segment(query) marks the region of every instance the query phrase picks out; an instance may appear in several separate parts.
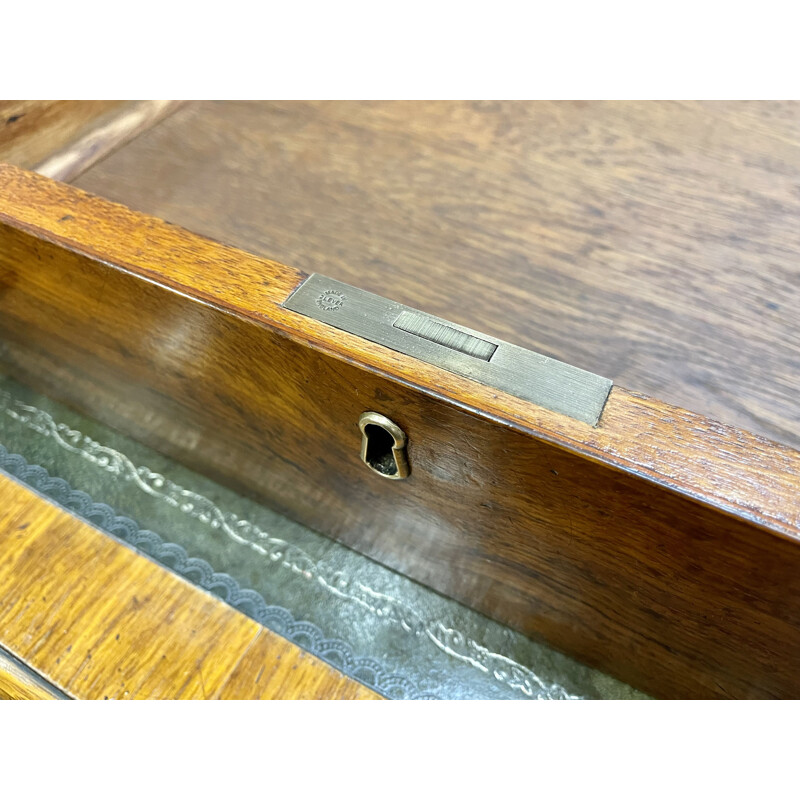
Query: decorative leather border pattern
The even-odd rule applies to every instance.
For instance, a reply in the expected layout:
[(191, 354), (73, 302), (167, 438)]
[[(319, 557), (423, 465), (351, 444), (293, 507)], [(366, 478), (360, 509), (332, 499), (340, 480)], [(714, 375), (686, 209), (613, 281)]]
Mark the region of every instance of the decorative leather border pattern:
[[(333, 595), (350, 600), (386, 621), (391, 621), (409, 633), (426, 638), (442, 651), (532, 699), (583, 699), (580, 695), (571, 694), (561, 685), (543, 680), (534, 671), (501, 653), (494, 652), (444, 621), (423, 616), (402, 600), (387, 595), (338, 571), (331, 570), (296, 545), (274, 536), (251, 521), (221, 509), (207, 497), (185, 488), (145, 466), (134, 464), (125, 454), (94, 440), (80, 431), (56, 421), (44, 410), (12, 398), (7, 392), (0, 390), (0, 411), (42, 436), (50, 438), (62, 448), (80, 456), (106, 472), (136, 485), (139, 490), (164, 502), (203, 524), (222, 531), (232, 540), (299, 574), (311, 577)], [(267, 608), (265, 600), (254, 591), (241, 589), (231, 576), (224, 574), (238, 589), (258, 596)], [(329, 662), (340, 670), (346, 671), (339, 663)], [(254, 614), (242, 609), (245, 613), (261, 622)], [(314, 623), (294, 623), (314, 627)], [(183, 551), (178, 545), (166, 545)], [(426, 693), (418, 697), (435, 697)], [(224, 595), (226, 602), (234, 603)], [(275, 628), (282, 635), (292, 638)]]

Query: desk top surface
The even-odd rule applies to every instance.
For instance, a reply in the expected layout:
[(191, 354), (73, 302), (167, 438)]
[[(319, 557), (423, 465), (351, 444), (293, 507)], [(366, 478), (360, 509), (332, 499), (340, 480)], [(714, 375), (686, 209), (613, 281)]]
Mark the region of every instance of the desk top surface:
[(800, 448), (800, 262), (800, 103), (669, 103), (655, 102), (411, 103), (192, 102), (82, 175), (76, 185), (199, 232), (310, 272), (319, 272), (611, 378), (617, 383)]

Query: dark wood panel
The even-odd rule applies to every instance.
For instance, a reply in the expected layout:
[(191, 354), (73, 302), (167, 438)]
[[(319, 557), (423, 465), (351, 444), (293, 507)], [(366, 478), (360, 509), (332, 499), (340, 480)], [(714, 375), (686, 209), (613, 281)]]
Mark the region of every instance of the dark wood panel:
[(317, 271), (556, 357), (667, 401), (798, 447), (800, 443), (800, 265), (800, 103), (555, 103), (239, 103), (194, 103), (81, 177), (77, 185), (222, 240), (309, 271)]
[[(279, 305), (302, 278), (302, 274), (16, 169), (0, 169), (0, 336), (3, 360), (17, 376), (321, 530), (437, 589), (647, 691), (664, 696), (800, 696), (800, 452), (617, 387), (612, 392), (598, 428), (590, 427), (284, 310)], [(408, 433), (412, 474), (406, 481), (389, 482), (369, 472), (359, 459), (358, 416), (367, 409), (385, 413)]]

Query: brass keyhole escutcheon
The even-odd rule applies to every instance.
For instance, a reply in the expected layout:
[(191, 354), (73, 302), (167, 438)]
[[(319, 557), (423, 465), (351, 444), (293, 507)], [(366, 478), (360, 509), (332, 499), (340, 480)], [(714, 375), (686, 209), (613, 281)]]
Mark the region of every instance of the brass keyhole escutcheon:
[(376, 412), (364, 412), (359, 419), (359, 427), (362, 433), (361, 460), (375, 472), (383, 477), (395, 480), (406, 478), (410, 471), (406, 450), (407, 438), (403, 430), (388, 418)]

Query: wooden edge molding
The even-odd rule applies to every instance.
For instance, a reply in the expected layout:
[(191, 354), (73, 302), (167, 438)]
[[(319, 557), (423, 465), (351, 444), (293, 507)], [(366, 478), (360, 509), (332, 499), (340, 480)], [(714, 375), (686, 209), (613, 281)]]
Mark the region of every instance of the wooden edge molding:
[(48, 682), (32, 669), (8, 652), (0, 647), (0, 700), (59, 699), (70, 699), (70, 697)]
[(0, 698), (148, 699), (370, 699), (378, 695), (213, 597), (62, 509), (0, 472), (0, 649)]
[[(294, 269), (248, 254), (36, 175), (0, 166), (0, 356), (12, 374), (169, 454), (412, 577), (651, 693), (666, 696), (792, 696), (800, 694), (800, 452), (618, 387), (612, 390), (597, 428), (568, 418), (284, 309), (281, 305), (305, 276)], [(358, 416), (368, 410), (386, 415), (408, 434), (409, 479), (389, 482), (369, 473), (359, 458)]]

